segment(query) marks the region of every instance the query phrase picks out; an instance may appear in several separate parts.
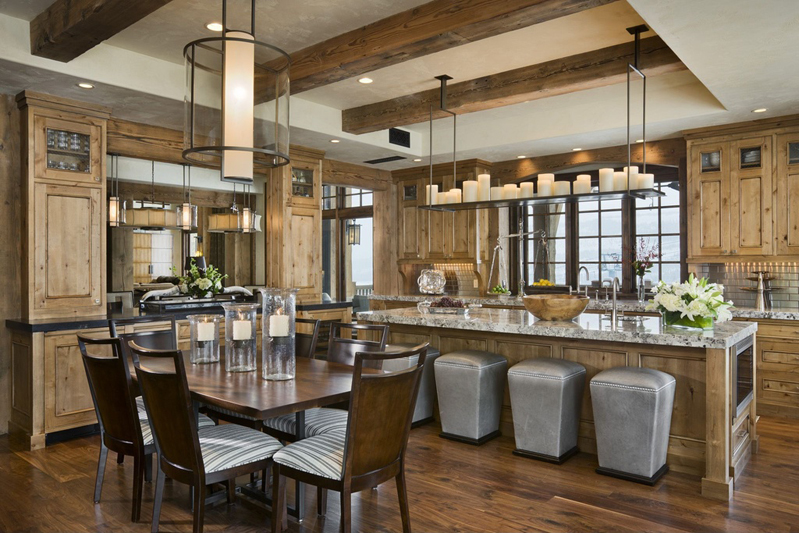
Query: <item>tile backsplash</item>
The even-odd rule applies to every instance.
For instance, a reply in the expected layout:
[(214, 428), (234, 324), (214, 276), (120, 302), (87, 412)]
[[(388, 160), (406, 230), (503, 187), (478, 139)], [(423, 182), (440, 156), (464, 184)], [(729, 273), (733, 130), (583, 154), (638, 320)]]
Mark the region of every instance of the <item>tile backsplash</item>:
[(691, 265), (689, 270), (714, 282), (723, 284), (725, 288), (725, 298), (733, 301), (737, 307), (755, 307), (756, 292), (742, 290), (743, 287), (757, 288), (757, 282), (746, 279), (757, 276), (752, 274), (753, 271), (769, 271), (774, 280), (770, 282), (770, 286), (774, 289), (771, 294), (771, 308), (777, 310), (799, 310), (799, 263), (791, 262), (752, 262), (748, 263), (704, 264)]
[(479, 290), (473, 286), (477, 279), (474, 270), (474, 265), (467, 263), (446, 263), (442, 264), (421, 264), (409, 265), (408, 274), (410, 278), (409, 289), (411, 294), (417, 295), (420, 294), (416, 280), (423, 269), (434, 269), (444, 271), (446, 280), (445, 294), (449, 295), (470, 296), (479, 296)]

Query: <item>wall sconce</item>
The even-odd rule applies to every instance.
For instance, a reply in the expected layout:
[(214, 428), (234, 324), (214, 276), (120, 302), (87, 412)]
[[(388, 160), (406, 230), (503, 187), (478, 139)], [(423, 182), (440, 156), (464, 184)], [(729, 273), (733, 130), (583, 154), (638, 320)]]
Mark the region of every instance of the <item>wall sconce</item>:
[(361, 225), (351, 222), (347, 225), (346, 229), (347, 243), (350, 245), (360, 245), (360, 235)]

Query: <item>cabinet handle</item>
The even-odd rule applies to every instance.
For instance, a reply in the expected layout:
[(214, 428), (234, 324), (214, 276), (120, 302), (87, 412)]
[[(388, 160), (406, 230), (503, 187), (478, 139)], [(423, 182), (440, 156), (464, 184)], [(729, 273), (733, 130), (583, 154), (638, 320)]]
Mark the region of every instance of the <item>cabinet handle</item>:
[(96, 304), (100, 304), (100, 299), (95, 299), (94, 302)]
[(739, 252), (736, 250), (734, 250), (733, 249), (732, 254), (736, 254)]
[(722, 253), (724, 255), (728, 254), (730, 252), (727, 250), (723, 250)]
[(99, 182), (102, 179), (98, 176), (97, 175), (94, 179)]

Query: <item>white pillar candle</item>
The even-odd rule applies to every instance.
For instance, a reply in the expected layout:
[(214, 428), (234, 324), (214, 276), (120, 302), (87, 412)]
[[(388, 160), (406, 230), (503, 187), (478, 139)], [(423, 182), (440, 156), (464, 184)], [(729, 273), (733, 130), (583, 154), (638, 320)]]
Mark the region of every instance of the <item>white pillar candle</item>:
[(502, 200), (503, 198), (503, 187), (495, 186), (497, 187), (491, 187), (490, 190), (490, 200), (494, 201), (495, 200)]
[(578, 182), (588, 182), (590, 185), (591, 180), (591, 176), (588, 174), (581, 174), (576, 177)]
[(545, 180), (554, 181), (555, 177), (555, 175), (551, 173), (542, 173), (544, 174), (539, 174), (538, 177), (539, 182), (543, 180)]
[(478, 199), (478, 190), (479, 186), (478, 182), (473, 180), (463, 181), (463, 202), (476, 202)]
[(611, 168), (603, 168), (599, 170), (599, 186), (600, 192), (609, 192), (614, 190), (614, 170)]
[(637, 189), (654, 189), (654, 174), (648, 173), (638, 174)]
[(541, 181), (539, 177), (538, 188), (538, 197), (548, 197), (552, 195), (552, 186), (553, 182), (549, 180), (545, 180)]
[(513, 200), (518, 198), (518, 187), (514, 184), (506, 184), (503, 188), (503, 199), (508, 200)]
[(571, 183), (568, 181), (556, 181), (553, 186), (554, 196), (565, 196), (571, 194)]
[(613, 189), (616, 191), (622, 191), (627, 190), (627, 173), (622, 171), (623, 172), (614, 172), (613, 179), (614, 185)]
[(629, 167), (624, 167), (623, 170), (625, 173), (634, 174), (638, 174), (639, 172), (639, 167), (637, 166), (631, 166)]
[(268, 333), (270, 337), (289, 337), (289, 315), (273, 315), (269, 317), (269, 331)]
[(437, 199), (436, 204), (446, 204), (447, 202), (447, 193), (445, 192), (438, 192), (437, 195)]
[(233, 341), (247, 340), (251, 339), (252, 335), (252, 323), (248, 320), (233, 320)]
[(491, 178), (489, 174), (481, 174), (477, 176), (478, 186), (478, 201), (487, 201), (491, 199), (490, 190), (490, 184)]
[(437, 202), (438, 185), (426, 185), (426, 205), (435, 205)]
[(211, 322), (197, 322), (197, 341), (202, 342), (206, 342), (214, 340), (215, 336), (215, 323)]
[(574, 194), (587, 194), (591, 193), (591, 185), (589, 181), (583, 180), (577, 180), (573, 186), (573, 190)]
[(534, 198), (534, 184), (531, 182), (524, 182), (520, 184), (520, 189), (519, 198)]
[(461, 203), (462, 195), (461, 190), (457, 188), (448, 190), (447, 195), (447, 204)]

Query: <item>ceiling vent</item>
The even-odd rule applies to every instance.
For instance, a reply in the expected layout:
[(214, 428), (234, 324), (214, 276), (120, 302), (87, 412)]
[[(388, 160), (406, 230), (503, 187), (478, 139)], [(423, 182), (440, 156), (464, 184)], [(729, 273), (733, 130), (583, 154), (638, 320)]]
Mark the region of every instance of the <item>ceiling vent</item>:
[(392, 162), (396, 161), (405, 160), (406, 158), (402, 156), (392, 156), (388, 157), (364, 161), (365, 164), (370, 164), (374, 165), (384, 163)]
[(411, 148), (411, 139), (410, 132), (403, 130), (395, 128), (389, 128), (389, 143), (407, 148)]

